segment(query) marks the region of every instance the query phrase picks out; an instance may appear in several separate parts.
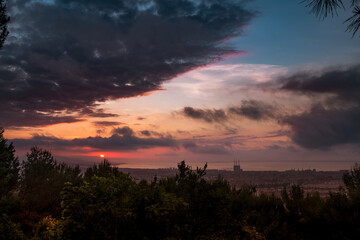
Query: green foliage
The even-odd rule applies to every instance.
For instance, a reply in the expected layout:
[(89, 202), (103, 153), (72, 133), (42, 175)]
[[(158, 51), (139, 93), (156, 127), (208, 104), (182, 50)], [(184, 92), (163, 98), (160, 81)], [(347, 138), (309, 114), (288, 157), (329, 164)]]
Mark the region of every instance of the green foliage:
[(164, 239), (174, 237), (180, 238), (180, 236), (186, 235), (187, 229), (187, 221), (189, 210), (189, 204), (183, 199), (178, 197), (173, 193), (168, 193), (163, 186), (156, 185), (152, 184), (150, 185), (143, 181), (138, 184), (138, 187), (133, 195), (132, 207), (134, 215), (136, 219), (135, 223), (137, 231), (132, 235), (137, 237), (134, 239)]
[(0, 239), (9, 240), (25, 240), (25, 237), (23, 233), (20, 228), (20, 224), (14, 223), (10, 218), (10, 217), (5, 214), (0, 214)]
[(300, 215), (301, 213), (302, 206), (304, 203), (304, 192), (302, 188), (298, 185), (292, 185), (290, 190), (289, 193), (285, 190), (287, 189), (285, 187), (281, 194), (285, 205), (285, 208), (290, 212), (295, 214), (296, 215)]
[(63, 235), (61, 223), (60, 221), (50, 216), (46, 216), (45, 218), (41, 219), (36, 228), (35, 234), (34, 237), (30, 240), (61, 240)]
[(91, 178), (89, 182), (84, 181), (81, 186), (74, 186), (68, 182), (62, 192), (62, 200), (64, 235), (66, 239), (121, 239), (129, 228), (131, 230), (134, 216), (130, 208), (130, 193), (135, 186), (135, 184), (127, 175), (113, 176), (107, 178), (103, 177), (99, 177), (95, 175)]
[(245, 225), (241, 227), (243, 228), (242, 229), (246, 234), (244, 239), (260, 240), (264, 240), (266, 239), (264, 235), (258, 232), (254, 226)]
[(18, 158), (14, 156), (15, 150), (13, 146), (12, 143), (8, 144), (6, 139), (3, 136), (4, 130), (0, 128), (0, 200), (9, 195), (16, 187), (18, 182), (19, 176), (19, 163)]
[(206, 173), (207, 163), (204, 166), (204, 168), (201, 168), (197, 167), (196, 172), (193, 171), (190, 166), (186, 165), (184, 160), (182, 162), (178, 164), (178, 173), (177, 173), (175, 178), (177, 182), (188, 181), (195, 182), (201, 179)]
[[(22, 164), (21, 186), (16, 190), (17, 185), (8, 180), (8, 197), (2, 201), (0, 217), (0, 239), (62, 240), (67, 239), (179, 239), (296, 239), (360, 239), (360, 229), (359, 166), (355, 165), (350, 172), (346, 172), (343, 179), (347, 189), (331, 194), (326, 198), (321, 198), (318, 193), (305, 194), (301, 186), (295, 185), (282, 191), (281, 198), (274, 195), (258, 194), (254, 186), (245, 186), (240, 189), (236, 189), (220, 176), (216, 180), (208, 181), (203, 178), (207, 166), (193, 170), (184, 161), (178, 164), (178, 171), (175, 176), (164, 179), (155, 179), (150, 184), (144, 180), (136, 182), (127, 174), (123, 174), (106, 160), (86, 170), (83, 177), (78, 167), (72, 168), (64, 164), (58, 164), (50, 152), (34, 147), (27, 155), (28, 160)], [(5, 159), (18, 160), (14, 156), (14, 149), (2, 138), (2, 152)], [(18, 211), (14, 210), (18, 206), (22, 206)]]
[(350, 172), (348, 171), (343, 174), (343, 181), (348, 190), (353, 190), (360, 189), (360, 166), (356, 163), (354, 167), (350, 170)]
[(19, 197), (21, 202), (21, 206), (23, 210), (21, 218), (23, 219), (25, 225), (29, 228), (34, 228), (39, 220), (49, 215), (60, 216), (61, 214), (60, 201), (60, 193), (66, 182), (72, 182), (77, 185), (81, 180), (79, 167), (72, 168), (63, 163), (59, 165), (50, 152), (37, 147), (32, 147), (30, 153), (27, 153), (27, 160), (22, 165), (22, 176), (19, 191)]
[(116, 167), (112, 167), (108, 160), (106, 159), (104, 159), (99, 165), (94, 164), (93, 167), (87, 169), (85, 173), (84, 178), (86, 181), (90, 181), (93, 176), (104, 177), (118, 176), (122, 175)]
[(322, 216), (323, 224), (323, 229), (331, 229), (324, 232), (323, 236), (329, 239), (356, 239), (356, 233), (359, 229), (359, 224), (358, 226), (354, 226), (359, 219), (357, 220), (353, 218), (354, 211), (351, 206), (351, 202), (349, 200), (347, 196), (343, 191), (338, 193), (331, 193), (324, 203), (323, 208)]
[(357, 164), (355, 164), (350, 171), (345, 172), (343, 175), (343, 181), (348, 191), (348, 193), (354, 204), (358, 204), (357, 205), (360, 209), (360, 166)]

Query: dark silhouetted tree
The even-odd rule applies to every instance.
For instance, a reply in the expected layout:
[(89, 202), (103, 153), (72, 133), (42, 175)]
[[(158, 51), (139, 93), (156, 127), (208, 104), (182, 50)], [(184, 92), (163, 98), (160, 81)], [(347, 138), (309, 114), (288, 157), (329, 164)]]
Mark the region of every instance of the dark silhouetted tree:
[(0, 48), (2, 47), (5, 40), (9, 32), (8, 33), (7, 24), (8, 23), (10, 19), (6, 14), (6, 6), (3, 0), (0, 0)]
[(186, 165), (184, 160), (178, 164), (178, 172), (176, 175), (175, 179), (179, 182), (186, 180), (187, 181), (193, 181), (195, 182), (199, 180), (204, 176), (205, 176), (207, 167), (207, 162), (204, 166), (204, 168), (201, 168), (197, 167), (196, 172), (191, 169), (190, 166)]
[(123, 174), (118, 176), (100, 177), (93, 175), (89, 181), (85, 181), (78, 187), (68, 182), (62, 192), (63, 223), (64, 239), (132, 239), (130, 233), (133, 225), (134, 215), (130, 207), (132, 203), (131, 193), (136, 185), (128, 175)]
[(26, 239), (22, 231), (21, 232), (20, 224), (15, 223), (11, 220), (12, 219), (5, 214), (1, 214), (0, 212), (0, 239), (5, 240), (24, 240)]
[(20, 183), (19, 196), (24, 214), (23, 218), (27, 226), (33, 227), (37, 224), (39, 220), (49, 215), (55, 216), (60, 216), (61, 212), (60, 205), (60, 193), (64, 186), (65, 182), (73, 182), (75, 185), (81, 182), (80, 171), (79, 167), (72, 168), (63, 163), (59, 164), (54, 158), (50, 152), (37, 147), (32, 147), (30, 153), (27, 153), (27, 160), (22, 165), (22, 178)]
[(18, 183), (19, 177), (19, 163), (18, 158), (14, 156), (15, 150), (11, 142), (10, 145), (3, 136), (4, 130), (0, 128), (0, 239), (7, 239), (12, 240), (25, 239), (23, 234), (20, 228), (20, 224), (16, 223), (13, 216), (15, 212), (17, 212), (18, 207), (18, 203), (15, 192)]
[(0, 128), (0, 200), (14, 190), (18, 182), (19, 176), (19, 163), (18, 158), (14, 156), (15, 150), (13, 146), (12, 143), (8, 144), (6, 139), (3, 136), (4, 130)]
[(344, 173), (343, 176), (343, 181), (348, 191), (348, 193), (350, 197), (353, 201), (360, 212), (360, 166), (357, 164), (355, 164), (355, 165), (351, 170)]
[(360, 189), (360, 167), (358, 164), (354, 164), (356, 165), (350, 170), (350, 172), (348, 171), (343, 174), (343, 179), (344, 183), (348, 190), (355, 189)]
[(89, 168), (85, 171), (84, 179), (87, 181), (88, 181), (95, 175), (99, 177), (105, 177), (118, 176), (121, 174), (122, 174), (116, 167), (112, 167), (110, 163), (107, 159), (105, 159), (100, 163), (98, 165), (94, 164), (93, 167)]
[(317, 16), (321, 18), (326, 18), (329, 14), (332, 16), (337, 15), (338, 8), (339, 9), (346, 9), (344, 2), (345, 2), (351, 6), (352, 12), (352, 16), (345, 20), (345, 21), (348, 25), (347, 29), (345, 30), (352, 32), (354, 37), (360, 26), (360, 0), (348, 0), (343, 2), (342, 0), (304, 0), (301, 2), (307, 2), (306, 6), (311, 8), (311, 12), (312, 12)]

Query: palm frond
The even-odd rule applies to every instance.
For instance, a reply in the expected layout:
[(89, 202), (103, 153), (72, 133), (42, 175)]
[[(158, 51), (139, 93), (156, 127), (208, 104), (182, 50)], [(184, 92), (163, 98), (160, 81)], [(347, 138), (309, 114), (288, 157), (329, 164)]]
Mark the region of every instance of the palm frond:
[[(330, 14), (333, 16), (335, 13), (337, 16), (337, 9), (340, 8), (345, 8), (343, 4), (342, 0), (305, 0), (302, 2), (305, 2), (309, 3), (305, 6), (311, 8), (311, 12), (312, 12), (317, 16), (321, 18), (325, 18)], [(354, 1), (360, 1), (358, 0), (351, 0)]]
[(359, 4), (360, 2), (360, 0), (352, 0), (351, 3), (352, 6), (355, 6)]
[(344, 22), (348, 22), (349, 24), (346, 30), (346, 31), (350, 31), (354, 33), (353, 34), (352, 36), (353, 38), (358, 30), (359, 30), (360, 26), (360, 6), (355, 6), (353, 10), (353, 15)]

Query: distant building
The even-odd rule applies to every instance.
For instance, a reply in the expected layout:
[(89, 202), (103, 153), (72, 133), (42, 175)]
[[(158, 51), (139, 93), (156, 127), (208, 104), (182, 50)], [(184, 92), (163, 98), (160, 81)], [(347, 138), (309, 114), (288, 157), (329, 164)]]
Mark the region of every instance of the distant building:
[(234, 164), (233, 168), (234, 172), (242, 172), (243, 171), (240, 167), (240, 160), (234, 160)]

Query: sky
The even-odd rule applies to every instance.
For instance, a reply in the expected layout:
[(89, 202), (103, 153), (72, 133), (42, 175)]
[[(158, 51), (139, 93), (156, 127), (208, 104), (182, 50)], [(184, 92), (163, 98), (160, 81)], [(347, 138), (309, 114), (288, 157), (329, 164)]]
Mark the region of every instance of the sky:
[(210, 169), (232, 169), (234, 159), (239, 160), (244, 170), (271, 170), (304, 169), (333, 170), (348, 169), (360, 160), (360, 61), (359, 34), (352, 36), (343, 22), (351, 15), (351, 10), (339, 10), (337, 15), (323, 19), (316, 17), (303, 1), (229, 0), (37, 0), (11, 0), (7, 5), (10, 18), (9, 35), (0, 53), (0, 124), (5, 130), (5, 137), (13, 142), (20, 160), (26, 159), (25, 154), (35, 145), (51, 151), (58, 161), (86, 168), (100, 161), (103, 154), (114, 166), (136, 168), (163, 168), (174, 167), (182, 160), (193, 166), (201, 166), (207, 163)]

